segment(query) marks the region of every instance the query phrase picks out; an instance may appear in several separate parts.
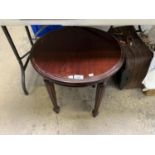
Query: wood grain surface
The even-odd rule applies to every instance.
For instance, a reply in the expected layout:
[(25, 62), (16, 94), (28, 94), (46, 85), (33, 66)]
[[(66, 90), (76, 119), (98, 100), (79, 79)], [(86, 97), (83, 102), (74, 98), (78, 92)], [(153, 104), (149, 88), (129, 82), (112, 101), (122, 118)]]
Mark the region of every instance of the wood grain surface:
[[(46, 78), (65, 85), (69, 84), (74, 86), (79, 84), (87, 84), (101, 81), (108, 77), (112, 75), (121, 67), (123, 60), (123, 55), (120, 47), (118, 43), (111, 35), (106, 32), (94, 28), (84, 27), (73, 27), (69, 26), (56, 31), (48, 33), (48, 34), (38, 40), (34, 45), (31, 50), (31, 61), (33, 66), (40, 74)], [(79, 75), (84, 79), (77, 79), (73, 77)]]

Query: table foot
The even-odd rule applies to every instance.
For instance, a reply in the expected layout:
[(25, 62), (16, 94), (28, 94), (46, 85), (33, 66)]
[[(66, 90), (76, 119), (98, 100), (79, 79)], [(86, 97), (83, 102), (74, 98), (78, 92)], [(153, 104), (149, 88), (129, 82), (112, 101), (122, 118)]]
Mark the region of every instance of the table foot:
[(92, 113), (93, 117), (96, 117), (98, 115), (98, 111), (93, 110)]
[(53, 110), (55, 112), (58, 114), (60, 111), (60, 107), (58, 106), (56, 107), (54, 107)]

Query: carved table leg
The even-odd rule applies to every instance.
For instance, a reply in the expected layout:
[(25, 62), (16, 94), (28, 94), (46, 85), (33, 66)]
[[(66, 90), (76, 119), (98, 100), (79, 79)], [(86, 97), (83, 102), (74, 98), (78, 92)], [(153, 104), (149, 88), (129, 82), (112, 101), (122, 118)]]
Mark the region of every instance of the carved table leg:
[(105, 86), (107, 82), (106, 79), (104, 82), (100, 83), (97, 84), (96, 92), (95, 103), (94, 110), (92, 112), (93, 117), (95, 117), (99, 114), (98, 113), (99, 108), (102, 98), (105, 88)]
[(51, 82), (45, 79), (44, 80), (45, 84), (50, 97), (54, 107), (53, 110), (57, 113), (61, 112), (60, 111), (60, 108), (57, 103), (56, 94), (55, 90), (54, 83)]

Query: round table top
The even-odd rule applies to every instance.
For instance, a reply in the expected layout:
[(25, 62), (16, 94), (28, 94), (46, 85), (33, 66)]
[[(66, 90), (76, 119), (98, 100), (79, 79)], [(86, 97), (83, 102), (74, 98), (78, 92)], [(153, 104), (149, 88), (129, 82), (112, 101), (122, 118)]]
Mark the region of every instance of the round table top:
[(75, 86), (75, 85), (96, 83), (102, 81), (115, 73), (121, 66), (123, 61), (123, 57), (121, 49), (117, 41), (108, 33), (94, 28), (84, 27), (73, 27), (65, 27), (56, 31), (48, 33), (48, 34), (41, 38), (36, 41), (31, 50), (31, 54), (30, 59), (33, 66), (43, 77), (58, 83)]

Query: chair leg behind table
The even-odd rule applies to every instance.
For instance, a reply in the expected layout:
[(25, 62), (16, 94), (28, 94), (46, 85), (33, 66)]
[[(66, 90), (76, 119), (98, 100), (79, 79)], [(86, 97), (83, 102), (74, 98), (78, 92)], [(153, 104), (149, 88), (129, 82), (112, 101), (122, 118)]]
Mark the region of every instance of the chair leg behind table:
[(105, 88), (107, 81), (106, 79), (104, 82), (100, 83), (97, 84), (96, 93), (95, 100), (95, 104), (94, 108), (92, 112), (93, 117), (96, 117), (98, 114), (99, 109), (102, 99), (105, 89)]
[(57, 113), (61, 112), (60, 111), (60, 108), (57, 103), (56, 94), (55, 90), (54, 83), (51, 82), (45, 79), (44, 78), (44, 82), (45, 84), (49, 95), (54, 107), (53, 110)]
[(33, 46), (32, 36), (31, 36), (28, 26), (25, 26), (25, 29), (29, 40), (31, 45)]

